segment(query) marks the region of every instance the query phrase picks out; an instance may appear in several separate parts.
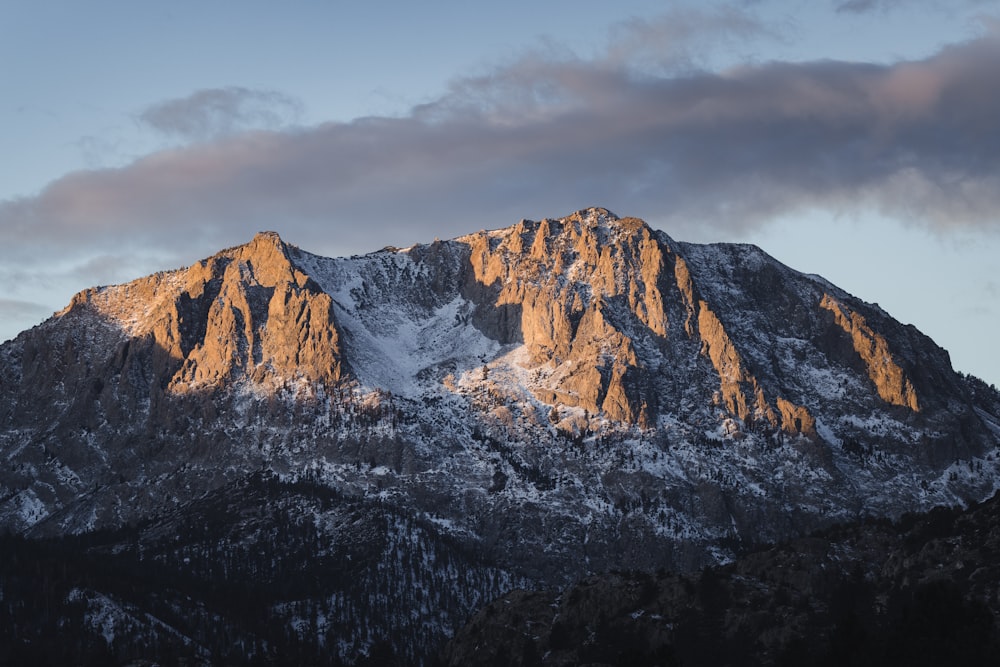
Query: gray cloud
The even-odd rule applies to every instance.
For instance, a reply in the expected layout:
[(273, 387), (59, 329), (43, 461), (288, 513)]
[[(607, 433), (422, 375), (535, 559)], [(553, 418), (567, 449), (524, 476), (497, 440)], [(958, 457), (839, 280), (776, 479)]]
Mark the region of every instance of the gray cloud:
[(887, 10), (899, 4), (899, 0), (841, 0), (835, 3), (835, 8), (837, 12), (854, 13), (862, 13), (878, 9)]
[(966, 5), (971, 6), (984, 5), (995, 0), (870, 0), (834, 0), (834, 9), (839, 13), (845, 13), (862, 14), (875, 11), (888, 12), (897, 8), (916, 5), (929, 6), (946, 10), (953, 9), (955, 5)]
[[(660, 76), (633, 65), (613, 46), (604, 59), (584, 60), (567, 53), (535, 52), (482, 76), (458, 79), (444, 96), (401, 117), (376, 117), (299, 129), (246, 132), (145, 157), (125, 167), (73, 173), (51, 183), (39, 196), (0, 203), (0, 229), (8, 240), (0, 255), (10, 260), (55, 245), (101, 251), (110, 246), (153, 243), (173, 256), (246, 240), (256, 229), (275, 228), (291, 241), (323, 253), (348, 253), (448, 236), (595, 205), (643, 217), (681, 235), (701, 224), (732, 231), (756, 228), (779, 214), (816, 206), (846, 211), (867, 207), (940, 230), (961, 227), (998, 228), (1000, 213), (1000, 89), (995, 85), (1000, 33), (994, 25), (977, 39), (947, 47), (926, 60), (880, 65), (839, 62), (767, 63), (716, 72), (695, 69)], [(622, 43), (657, 33), (632, 23)]]
[(301, 102), (279, 92), (255, 90), (239, 87), (227, 87), (199, 90), (183, 98), (168, 100), (149, 107), (138, 116), (140, 122), (164, 134), (184, 139), (204, 140), (231, 134), (249, 129), (275, 129), (295, 121), (302, 114)]
[[(49, 306), (43, 304), (27, 301), (5, 298), (0, 298), (0, 321), (22, 321), (37, 322), (53, 313), (53, 309)], [(13, 337), (13, 333), (2, 332), (0, 335), (0, 340), (4, 340), (9, 337)]]

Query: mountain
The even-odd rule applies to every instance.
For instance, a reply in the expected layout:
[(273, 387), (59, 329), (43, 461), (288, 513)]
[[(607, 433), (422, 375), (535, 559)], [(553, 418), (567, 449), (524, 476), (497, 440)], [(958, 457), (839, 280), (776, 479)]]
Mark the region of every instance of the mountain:
[[(178, 620), (180, 608), (225, 626), (251, 658), (297, 637), (350, 663), (379, 650), (420, 662), (481, 603), (519, 586), (564, 586), (584, 575), (616, 568), (689, 570), (730, 560), (754, 545), (791, 539), (836, 523), (980, 501), (997, 489), (1000, 394), (952, 370), (947, 353), (918, 331), (817, 277), (793, 271), (751, 245), (679, 243), (639, 220), (597, 209), (428, 244), (335, 260), (310, 254), (267, 232), (187, 268), (79, 293), (64, 310), (0, 348), (0, 526), (53, 555), (79, 548), (97, 560), (103, 554), (138, 579), (125, 594), (101, 579), (65, 589), (83, 607), (81, 627), (113, 629), (196, 656), (219, 656), (202, 627)], [(214, 584), (240, 587), (240, 576), (257, 577), (280, 562), (296, 585), (256, 581), (243, 593), (259, 602), (259, 615), (284, 629), (271, 636), (204, 591)], [(143, 577), (147, 565), (175, 585), (161, 600)], [(299, 580), (293, 563), (324, 562), (314, 579)], [(285, 553), (274, 534), (295, 535)], [(142, 656), (141, 645), (120, 653)]]

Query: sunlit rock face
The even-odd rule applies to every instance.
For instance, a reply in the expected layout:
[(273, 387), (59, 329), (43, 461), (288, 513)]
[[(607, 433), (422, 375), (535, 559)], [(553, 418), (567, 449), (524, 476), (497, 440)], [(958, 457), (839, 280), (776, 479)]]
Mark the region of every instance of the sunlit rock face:
[(871, 329), (867, 324), (863, 316), (846, 308), (834, 298), (825, 294), (819, 305), (833, 314), (835, 323), (849, 335), (856, 352), (863, 363), (872, 382), (880, 398), (889, 403), (906, 407), (915, 412), (919, 412), (920, 408), (914, 387), (904, 371), (896, 362), (885, 338)]
[(85, 290), (53, 318), (0, 347), (0, 519), (0, 527), (28, 534), (56, 534), (138, 523), (264, 471), (288, 481), (303, 480), (419, 518), (519, 581), (563, 581), (589, 571), (626, 567), (692, 567), (729, 558), (745, 544), (776, 540), (861, 515), (887, 515), (987, 496), (995, 487), (1000, 413), (995, 393), (952, 370), (947, 355), (923, 334), (818, 277), (795, 272), (751, 245), (680, 243), (645, 223), (593, 207), (559, 219), (525, 220), (511, 227), (345, 259), (314, 256), (268, 232), (185, 268), (118, 285)]
[(648, 226), (636, 219), (620, 220), (605, 210), (588, 210), (559, 221), (523, 222), (499, 233), (483, 233), (460, 239), (470, 247), (472, 274), (477, 283), (488, 288), (493, 305), (520, 309), (518, 338), (524, 343), (529, 368), (559, 369), (532, 390), (535, 397), (547, 404), (582, 408), (616, 421), (648, 425), (652, 414), (642, 388), (648, 384), (648, 368), (635, 349), (637, 343), (659, 346), (667, 338), (669, 321), (660, 289), (673, 287), (663, 276), (669, 249), (657, 242)]
[(156, 373), (170, 391), (180, 393), (221, 387), (244, 378), (263, 385), (297, 379), (323, 385), (337, 384), (345, 372), (330, 298), (316, 283), (290, 262), (285, 245), (275, 233), (260, 233), (247, 245), (227, 250), (183, 270), (141, 279), (120, 287), (96, 288), (79, 293), (62, 315), (82, 309), (110, 323), (120, 324), (127, 336), (144, 348), (155, 348), (155, 355), (163, 360)]
[[(511, 228), (463, 237), (456, 242), (469, 246), (472, 285), (464, 290), (476, 303), (481, 331), (497, 341), (523, 343), (522, 367), (534, 369), (538, 381), (530, 387), (533, 396), (547, 405), (583, 408), (590, 415), (643, 426), (654, 425), (658, 417), (683, 413), (686, 398), (699, 406), (712, 403), (722, 415), (736, 419), (738, 429), (779, 429), (787, 434), (819, 437), (816, 418), (837, 437), (855, 435), (840, 413), (862, 410), (891, 412), (893, 417), (909, 424), (921, 410), (920, 392), (941, 407), (949, 402), (935, 397), (963, 393), (958, 384), (925, 381), (918, 391), (914, 380), (929, 367), (940, 377), (951, 377), (947, 355), (911, 327), (902, 327), (879, 311), (819, 279), (793, 272), (751, 246), (695, 246), (678, 243), (636, 219), (620, 219), (604, 209), (589, 209), (560, 220), (524, 221)], [(865, 312), (886, 330), (882, 334), (867, 323)], [(951, 420), (945, 409), (934, 418)]]

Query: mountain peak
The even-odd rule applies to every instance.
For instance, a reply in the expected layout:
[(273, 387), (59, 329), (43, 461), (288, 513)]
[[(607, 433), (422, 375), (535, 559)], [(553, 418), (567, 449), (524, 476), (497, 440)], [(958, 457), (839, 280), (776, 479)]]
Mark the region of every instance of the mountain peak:
[(252, 239), (245, 247), (252, 253), (271, 253), (276, 252), (287, 257), (287, 246), (276, 231), (261, 231), (254, 235)]
[(593, 206), (578, 210), (567, 217), (570, 219), (577, 218), (595, 224), (606, 224), (619, 222), (620, 218), (614, 213), (606, 208), (598, 206)]
[(233, 257), (240, 268), (240, 273), (254, 281), (266, 286), (272, 286), (285, 282), (295, 282), (301, 285), (305, 278), (293, 265), (289, 256), (289, 248), (275, 231), (264, 231), (256, 234), (250, 242), (233, 249)]
[[(182, 363), (172, 379), (171, 387), (180, 393), (194, 388), (223, 386), (227, 381), (245, 378), (256, 384), (279, 384), (289, 379), (302, 378), (313, 383), (328, 385), (339, 380), (343, 371), (339, 338), (334, 322), (331, 299), (292, 259), (290, 248), (275, 231), (257, 233), (249, 243), (218, 254), (192, 267), (187, 273), (186, 288), (174, 301), (179, 328), (185, 320), (197, 322), (196, 330), (188, 335), (190, 351), (181, 350)], [(168, 326), (158, 337), (168, 341), (174, 338)]]
[(646, 222), (638, 218), (630, 217), (621, 218), (611, 211), (602, 207), (589, 207), (578, 211), (557, 221), (564, 224), (571, 224), (574, 231), (581, 233), (588, 232), (592, 233), (597, 232), (597, 237), (602, 243), (615, 242), (620, 242), (623, 235), (629, 237), (643, 230), (652, 231)]
[(277, 244), (283, 243), (278, 232), (266, 230), (256, 233), (253, 239), (253, 242), (263, 242), (265, 241)]
[(249, 243), (225, 249), (184, 269), (143, 278), (122, 285), (84, 290), (58, 316), (74, 311), (87, 312), (117, 327), (139, 343), (129, 346), (130, 355), (157, 358), (158, 384), (173, 394), (224, 388), (236, 382), (272, 388), (297, 379), (322, 387), (338, 383), (345, 371), (330, 298), (293, 259), (298, 254), (273, 231), (258, 232)]

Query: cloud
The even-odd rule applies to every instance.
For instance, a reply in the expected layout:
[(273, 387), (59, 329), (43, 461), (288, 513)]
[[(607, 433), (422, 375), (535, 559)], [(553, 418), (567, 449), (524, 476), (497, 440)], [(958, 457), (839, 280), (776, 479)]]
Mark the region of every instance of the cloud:
[(899, 4), (899, 0), (841, 0), (835, 3), (835, 7), (836, 11), (846, 13), (864, 13), (878, 9), (887, 10)]
[(211, 106), (199, 92), (157, 117), (161, 127), (215, 136), (213, 140), (152, 154), (121, 168), (76, 172), (53, 182), (39, 196), (0, 203), (1, 257), (10, 262), (53, 246), (103, 252), (108, 248), (151, 243), (173, 256), (242, 241), (259, 229), (277, 229), (289, 240), (320, 252), (342, 254), (448, 236), (596, 205), (645, 218), (680, 234), (701, 224), (735, 233), (763, 226), (777, 215), (820, 206), (847, 212), (867, 207), (931, 228), (998, 228), (1000, 219), (1000, 99), (995, 63), (1000, 62), (1000, 33), (994, 25), (974, 40), (946, 47), (928, 59), (883, 65), (829, 61), (754, 64), (722, 71), (692, 68), (657, 74), (627, 58), (624, 46), (654, 42), (661, 26), (632, 23), (602, 57), (587, 61), (562, 51), (534, 52), (479, 76), (457, 80), (443, 96), (400, 117), (374, 117), (304, 128), (228, 132), (250, 115), (223, 114), (229, 121), (183, 124)]
[(723, 48), (732, 48), (748, 44), (760, 39), (777, 40), (780, 35), (761, 23), (754, 15), (735, 7), (721, 7), (710, 11), (693, 9), (679, 9), (652, 19), (633, 19), (622, 22), (612, 28), (611, 39), (605, 58), (606, 64), (631, 69), (641, 69), (648, 72), (668, 73), (705, 67), (710, 58), (711, 52)]
[(877, 11), (885, 13), (901, 7), (916, 5), (932, 6), (940, 9), (951, 10), (957, 4), (961, 4), (973, 6), (993, 2), (993, 0), (949, 0), (945, 2), (941, 0), (834, 0), (834, 10), (839, 13), (862, 14)]
[(39, 321), (43, 318), (52, 314), (53, 310), (50, 306), (34, 302), (4, 298), (0, 298), (0, 320), (4, 321), (17, 320)]
[(239, 87), (227, 87), (199, 90), (183, 98), (169, 100), (150, 106), (138, 116), (140, 122), (164, 134), (183, 139), (204, 140), (231, 134), (249, 129), (275, 129), (295, 121), (302, 113), (301, 102), (279, 92), (256, 90)]

